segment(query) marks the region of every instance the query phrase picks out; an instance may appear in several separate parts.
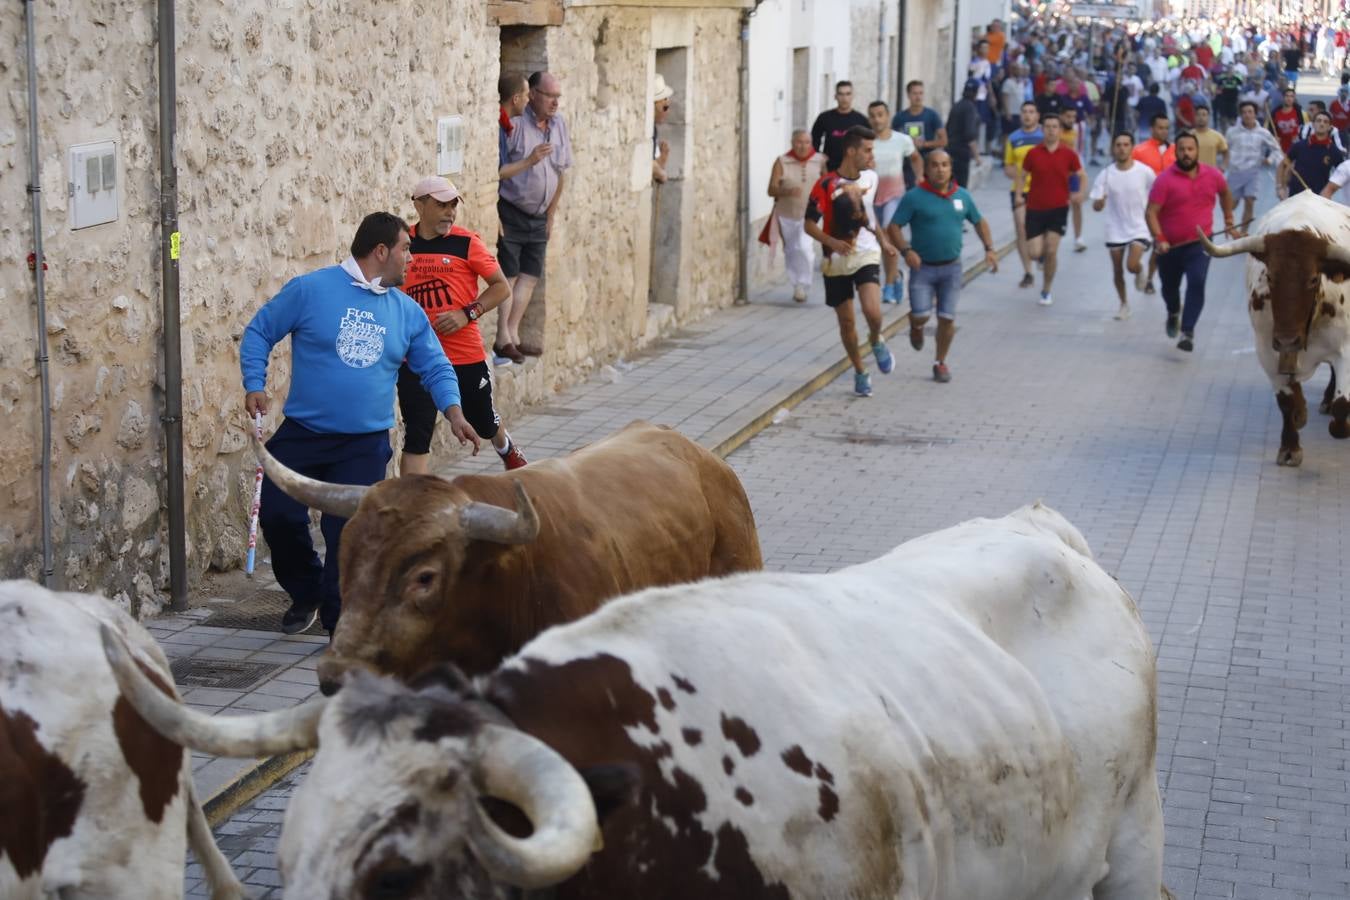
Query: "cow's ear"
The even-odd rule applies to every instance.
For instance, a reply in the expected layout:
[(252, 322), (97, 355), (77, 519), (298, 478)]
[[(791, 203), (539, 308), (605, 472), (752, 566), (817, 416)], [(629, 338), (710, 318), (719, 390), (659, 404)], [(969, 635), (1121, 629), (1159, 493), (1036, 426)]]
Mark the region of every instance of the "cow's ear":
[(641, 771), (635, 763), (626, 763), (605, 764), (588, 767), (578, 770), (590, 791), (595, 804), (598, 819), (602, 825), (608, 815), (636, 802), (641, 782)]

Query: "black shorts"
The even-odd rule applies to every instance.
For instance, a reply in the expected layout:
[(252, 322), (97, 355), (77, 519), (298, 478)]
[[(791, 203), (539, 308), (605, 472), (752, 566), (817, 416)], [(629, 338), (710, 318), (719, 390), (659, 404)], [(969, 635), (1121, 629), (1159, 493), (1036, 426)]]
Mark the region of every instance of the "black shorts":
[(1027, 209), (1025, 218), (1026, 228), (1026, 235), (1028, 239), (1036, 238), (1052, 230), (1061, 236), (1066, 234), (1069, 206), (1045, 210), (1037, 210)]
[(880, 285), (880, 267), (876, 263), (863, 266), (851, 274), (838, 276), (824, 276), (825, 296), (826, 305), (832, 308), (840, 306), (854, 296), (854, 286), (871, 283)]
[(497, 245), (498, 262), (504, 275), (508, 278), (523, 274), (538, 278), (542, 278), (548, 237), (546, 215), (532, 215), (504, 200), (499, 200), (497, 206), (502, 232)]
[(1150, 240), (1141, 238), (1137, 238), (1126, 242), (1105, 242), (1108, 249), (1124, 249), (1136, 244), (1141, 244), (1144, 250), (1150, 249), (1152, 245)]
[[(418, 376), (404, 362), (399, 371), (397, 385), (399, 406), (405, 422), (404, 452), (415, 454), (428, 454), (439, 413), (430, 394), (422, 385)], [(461, 399), (461, 408), (466, 419), (482, 439), (489, 440), (495, 437), (500, 426), (500, 418), (493, 407), (490, 372), (487, 361), (453, 366), (458, 380)]]

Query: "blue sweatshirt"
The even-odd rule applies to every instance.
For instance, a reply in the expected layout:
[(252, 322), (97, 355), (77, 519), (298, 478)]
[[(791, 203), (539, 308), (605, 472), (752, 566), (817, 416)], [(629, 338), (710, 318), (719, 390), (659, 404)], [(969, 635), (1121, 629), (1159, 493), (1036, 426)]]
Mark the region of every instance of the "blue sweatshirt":
[(256, 313), (243, 334), (239, 356), (245, 392), (264, 391), (268, 358), (273, 347), (289, 334), (292, 339), (292, 378), (284, 415), (311, 430), (323, 433), (360, 434), (386, 430), (394, 425), (393, 408), (398, 369), (405, 357), (441, 411), (461, 402), (456, 376), (424, 312), (413, 299), (395, 288), (379, 295), (354, 285), (352, 277), (339, 266), (332, 266), (291, 279), (276, 296)]

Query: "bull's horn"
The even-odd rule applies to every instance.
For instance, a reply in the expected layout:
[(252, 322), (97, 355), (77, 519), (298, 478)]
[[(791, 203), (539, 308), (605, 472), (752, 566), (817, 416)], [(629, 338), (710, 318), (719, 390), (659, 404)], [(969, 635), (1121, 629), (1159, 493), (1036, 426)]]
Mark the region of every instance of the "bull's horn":
[(105, 654), (123, 696), (144, 719), (165, 738), (181, 746), (218, 756), (235, 757), (264, 757), (317, 746), (319, 720), (327, 698), (319, 697), (292, 708), (254, 715), (213, 717), (189, 708), (173, 697), (166, 695), (137, 665), (122, 639), (107, 626), (102, 624), (100, 631)]
[(468, 833), (469, 843), (477, 858), (494, 880), (528, 890), (541, 888), (561, 882), (579, 870), (599, 843), (600, 832), (595, 807), (588, 787), (577, 771), (549, 746), (531, 736), (511, 728), (487, 724), (479, 733), (476, 751), (476, 780), (481, 793), (514, 804), (526, 815), (534, 827), (530, 837), (516, 839), (502, 830), (480, 804)]
[(1231, 241), (1221, 246), (1214, 244), (1204, 232), (1203, 228), (1197, 225), (1197, 232), (1205, 250), (1212, 257), (1222, 258), (1231, 256), (1241, 253), (1263, 253), (1265, 249), (1264, 235), (1252, 235)]
[(530, 543), (537, 537), (540, 527), (538, 515), (521, 482), (514, 480), (516, 507), (515, 511), (476, 501), (465, 504), (460, 511), (460, 522), (464, 532), (470, 539), (506, 544), (519, 544)]
[(308, 507), (341, 518), (351, 518), (369, 487), (360, 485), (331, 484), (307, 477), (288, 468), (270, 454), (254, 432), (249, 432), (255, 452), (267, 475), (285, 494)]
[(1326, 259), (1344, 264), (1350, 267), (1350, 248), (1328, 241), (1328, 246), (1326, 255)]

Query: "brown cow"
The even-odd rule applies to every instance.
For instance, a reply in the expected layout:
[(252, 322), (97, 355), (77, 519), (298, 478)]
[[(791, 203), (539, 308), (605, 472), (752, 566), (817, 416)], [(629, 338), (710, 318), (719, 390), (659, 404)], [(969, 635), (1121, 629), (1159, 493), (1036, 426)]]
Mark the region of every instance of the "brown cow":
[(470, 674), (485, 673), (546, 628), (585, 616), (608, 599), (641, 589), (760, 569), (762, 560), (751, 507), (735, 474), (725, 462), (674, 430), (636, 421), (617, 433), (559, 459), (547, 460), (513, 472), (454, 477), (408, 476), (381, 482), (368, 489), (324, 484), (293, 473), (258, 447), (267, 475), (287, 494), (314, 508), (347, 518), (340, 556), (342, 616), (318, 673), (325, 692), (335, 691), (341, 674), (354, 663), (406, 679), (433, 663), (452, 662)]

